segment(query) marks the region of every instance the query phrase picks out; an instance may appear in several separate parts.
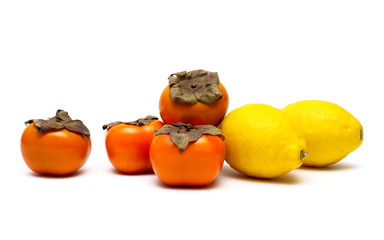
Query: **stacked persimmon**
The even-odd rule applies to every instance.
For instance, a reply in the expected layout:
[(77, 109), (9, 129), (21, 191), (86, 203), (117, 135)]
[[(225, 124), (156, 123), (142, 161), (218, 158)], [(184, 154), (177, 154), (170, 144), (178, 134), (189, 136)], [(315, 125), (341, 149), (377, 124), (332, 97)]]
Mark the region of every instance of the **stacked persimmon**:
[(105, 125), (103, 129), (107, 129), (106, 138), (106, 148), (111, 163), (120, 171), (127, 173), (138, 173), (153, 170), (160, 180), (169, 185), (180, 186), (200, 186), (208, 184), (216, 178), (223, 166), (225, 155), (225, 146), (221, 132), (217, 127), (223, 119), (227, 111), (228, 105), (228, 95), (224, 87), (219, 81), (217, 73), (200, 70), (188, 72), (180, 72), (173, 74), (169, 77), (169, 83), (162, 93), (159, 102), (160, 115), (165, 125), (156, 118), (151, 116), (132, 122), (117, 122)]
[[(150, 116), (129, 122), (114, 122), (102, 126), (106, 131), (105, 144), (109, 160), (116, 169), (125, 173), (137, 173), (153, 171), (163, 183), (174, 186), (201, 186), (209, 184), (217, 177), (224, 163), (225, 153), (224, 137), (217, 127), (223, 119), (228, 109), (228, 93), (219, 80), (217, 73), (203, 70), (187, 71), (170, 74), (168, 86), (162, 92), (159, 104), (160, 114), (163, 122), (159, 121), (157, 117)], [(64, 175), (73, 173), (84, 164), (89, 155), (91, 145), (89, 131), (81, 121), (71, 119), (66, 112), (59, 110), (55, 117), (45, 120), (38, 119), (27, 121), (28, 126), (22, 135), (21, 144), (22, 154), (27, 165), (32, 170), (40, 174)]]

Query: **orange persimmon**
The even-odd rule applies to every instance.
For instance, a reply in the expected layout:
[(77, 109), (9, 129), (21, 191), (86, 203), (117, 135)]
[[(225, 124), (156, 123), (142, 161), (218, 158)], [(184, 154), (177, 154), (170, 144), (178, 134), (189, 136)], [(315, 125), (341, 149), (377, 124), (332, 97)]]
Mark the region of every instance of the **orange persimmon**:
[(165, 124), (179, 123), (177, 122), (188, 123), (194, 125), (211, 125), (218, 126), (223, 119), (227, 111), (229, 102), (228, 94), (223, 84), (219, 82), (218, 74), (214, 72), (210, 72), (203, 70), (194, 70), (196, 71), (185, 72), (181, 72), (173, 74), (169, 77), (169, 84), (163, 91), (160, 97), (159, 108), (161, 117)]
[(109, 160), (116, 169), (124, 173), (136, 173), (152, 171), (151, 163), (149, 157), (149, 148), (155, 132), (155, 129), (160, 129), (164, 124), (155, 117), (147, 116), (146, 118), (142, 118), (131, 122), (115, 122), (103, 126), (103, 129), (107, 129), (105, 140), (105, 144)]
[(33, 171), (37, 173), (51, 175), (67, 175), (73, 173), (84, 165), (91, 151), (91, 141), (89, 131), (79, 120), (71, 120), (66, 111), (58, 110), (55, 117), (48, 120), (35, 119), (25, 122), (28, 124), (23, 133), (21, 139), (21, 152), (26, 165)]
[(203, 186), (208, 184), (215, 180), (222, 168), (225, 156), (225, 144), (219, 129), (212, 126), (194, 126), (187, 124), (179, 124), (166, 125), (161, 129), (156, 131), (156, 135), (151, 143), (150, 152), (150, 157), (153, 169), (158, 178), (167, 185), (176, 186)]

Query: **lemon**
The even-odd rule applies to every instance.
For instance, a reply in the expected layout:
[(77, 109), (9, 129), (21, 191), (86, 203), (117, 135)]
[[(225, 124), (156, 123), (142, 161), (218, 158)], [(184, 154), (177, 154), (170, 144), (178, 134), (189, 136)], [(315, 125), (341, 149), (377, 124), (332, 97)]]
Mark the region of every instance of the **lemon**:
[(239, 172), (252, 177), (263, 178), (275, 178), (301, 166), (306, 154), (306, 142), (303, 134), (300, 129), (289, 116), (278, 109), (264, 104), (248, 104), (234, 110), (229, 113), (224, 119), (220, 126), (222, 133), (225, 137), (226, 149), (226, 162), (233, 168)]
[(308, 149), (308, 156), (304, 161), (303, 166), (308, 166), (321, 167), (336, 163), (360, 146), (363, 140), (363, 128), (359, 121), (347, 111), (336, 104), (330, 102), (315, 100), (305, 100), (286, 106), (283, 110), (295, 119), (300, 126), (306, 138)]

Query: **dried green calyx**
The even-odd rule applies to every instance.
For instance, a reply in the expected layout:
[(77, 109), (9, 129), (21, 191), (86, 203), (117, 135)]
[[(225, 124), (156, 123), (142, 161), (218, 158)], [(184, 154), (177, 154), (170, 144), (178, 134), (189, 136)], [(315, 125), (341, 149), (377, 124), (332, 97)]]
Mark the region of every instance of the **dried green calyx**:
[(118, 121), (103, 125), (103, 130), (104, 130), (108, 129), (119, 124), (125, 124), (139, 126), (143, 126), (147, 125), (153, 120), (158, 120), (158, 118), (154, 116), (148, 115), (148, 116), (144, 118), (140, 118), (137, 120), (128, 122), (124, 122)]
[(222, 94), (219, 88), (219, 78), (217, 72), (211, 72), (203, 70), (195, 70), (189, 72), (185, 71), (171, 74), (169, 78), (170, 96), (172, 101), (175, 102), (175, 101), (182, 104), (195, 104), (201, 102), (207, 104), (211, 104), (216, 101), (222, 98)]
[(25, 124), (29, 124), (34, 123), (39, 133), (50, 130), (55, 130), (66, 129), (73, 132), (81, 134), (86, 137), (90, 137), (90, 132), (88, 128), (79, 120), (72, 120), (71, 118), (66, 111), (58, 109), (54, 117), (47, 119), (49, 120), (37, 119), (32, 119), (25, 122)]
[(190, 124), (178, 123), (177, 124), (165, 125), (162, 128), (155, 130), (155, 136), (163, 134), (169, 134), (172, 142), (178, 147), (180, 152), (183, 152), (187, 147), (190, 142), (196, 141), (204, 134), (220, 136), (224, 140), (224, 136), (221, 134), (221, 130), (211, 125), (204, 125), (194, 126)]

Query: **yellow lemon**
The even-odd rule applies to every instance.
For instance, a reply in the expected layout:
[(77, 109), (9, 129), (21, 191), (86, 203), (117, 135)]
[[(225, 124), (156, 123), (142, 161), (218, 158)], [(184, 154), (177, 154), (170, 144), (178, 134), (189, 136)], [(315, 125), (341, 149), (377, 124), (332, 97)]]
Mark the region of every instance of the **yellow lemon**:
[(272, 178), (280, 176), (292, 170), (301, 166), (302, 162), (306, 155), (306, 142), (303, 134), (300, 129), (289, 116), (278, 109), (264, 104), (248, 104), (232, 111), (226, 116), (220, 126), (222, 133), (225, 137), (226, 149), (226, 162), (234, 169), (248, 176), (262, 178)]
[(289, 114), (300, 126), (306, 138), (308, 149), (308, 156), (304, 161), (303, 166), (310, 166), (321, 167), (336, 163), (345, 157), (360, 146), (363, 140), (363, 128), (359, 121), (347, 111), (336, 104), (324, 101), (314, 100), (304, 100), (287, 106), (282, 110)]

